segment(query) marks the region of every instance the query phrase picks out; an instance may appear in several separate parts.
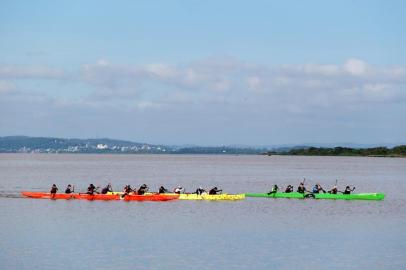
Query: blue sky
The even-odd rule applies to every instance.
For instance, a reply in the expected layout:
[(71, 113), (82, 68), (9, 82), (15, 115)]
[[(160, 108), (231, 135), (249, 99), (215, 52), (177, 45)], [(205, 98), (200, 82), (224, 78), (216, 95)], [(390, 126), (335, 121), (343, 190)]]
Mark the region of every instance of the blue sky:
[(396, 143), (405, 141), (406, 89), (406, 34), (406, 1), (135, 1), (4, 1), (0, 1), (0, 136), (20, 134), (38, 136), (83, 137), (110, 137), (155, 143), (216, 145), (221, 144), (237, 144), (260, 145), (315, 142)]

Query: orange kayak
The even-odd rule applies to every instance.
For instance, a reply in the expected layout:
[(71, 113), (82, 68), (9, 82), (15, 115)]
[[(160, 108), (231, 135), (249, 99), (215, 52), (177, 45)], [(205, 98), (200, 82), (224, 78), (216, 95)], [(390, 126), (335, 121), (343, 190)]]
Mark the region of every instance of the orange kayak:
[(112, 200), (138, 201), (166, 201), (180, 198), (178, 194), (173, 195), (157, 194), (135, 195), (129, 194), (131, 195), (126, 195), (122, 198), (119, 194), (94, 194), (92, 195), (84, 193), (73, 193), (69, 194), (59, 193), (54, 194), (43, 192), (20, 192), (25, 197), (40, 199), (64, 199), (68, 200), (70, 199), (93, 200), (103, 200), (107, 201)]

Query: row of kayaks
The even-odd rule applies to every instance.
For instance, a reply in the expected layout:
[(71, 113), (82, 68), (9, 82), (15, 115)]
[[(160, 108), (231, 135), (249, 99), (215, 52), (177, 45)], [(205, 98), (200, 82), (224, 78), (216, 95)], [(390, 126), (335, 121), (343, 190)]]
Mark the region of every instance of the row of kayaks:
[(104, 194), (71, 193), (69, 194), (59, 193), (53, 194), (44, 192), (21, 192), (22, 196), (30, 198), (43, 199), (63, 199), (68, 200), (72, 199), (87, 200), (101, 200), (108, 201), (113, 200), (136, 201), (159, 201), (182, 200), (191, 200), (230, 201), (241, 200), (247, 197), (274, 198), (306, 199), (308, 198), (319, 199), (346, 200), (383, 200), (385, 196), (383, 193), (365, 193), (343, 194), (317, 193), (309, 193), (289, 192), (291, 193), (278, 192), (270, 194), (268, 193), (256, 193), (234, 194), (219, 194), (215, 195), (203, 194), (199, 195), (190, 193), (181, 194), (169, 193), (164, 193), (160, 194), (156, 193), (148, 193), (141, 195), (128, 194), (124, 195), (120, 192), (111, 192)]

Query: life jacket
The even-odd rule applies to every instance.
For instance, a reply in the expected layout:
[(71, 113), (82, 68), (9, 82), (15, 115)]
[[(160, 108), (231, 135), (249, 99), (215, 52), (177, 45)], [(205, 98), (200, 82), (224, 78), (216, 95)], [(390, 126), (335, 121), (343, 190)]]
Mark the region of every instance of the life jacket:
[(305, 191), (305, 187), (303, 186), (298, 186), (297, 192), (302, 193), (306, 192)]
[(68, 194), (72, 193), (72, 190), (69, 188), (68, 187), (65, 191), (66, 194)]
[(319, 193), (319, 191), (318, 186), (314, 186), (312, 192), (315, 193)]
[(54, 194), (57, 193), (58, 188), (56, 187), (52, 187), (50, 193)]

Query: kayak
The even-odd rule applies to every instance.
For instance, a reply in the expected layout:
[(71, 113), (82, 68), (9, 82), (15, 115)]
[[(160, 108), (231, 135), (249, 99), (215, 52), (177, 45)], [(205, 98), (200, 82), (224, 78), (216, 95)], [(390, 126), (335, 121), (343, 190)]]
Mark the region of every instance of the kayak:
[[(206, 193), (200, 195), (189, 193), (175, 194), (177, 193), (162, 193), (158, 195), (165, 196), (177, 196), (176, 198), (180, 200), (241, 200), (245, 198), (245, 194), (225, 194), (227, 193), (215, 195), (210, 195)], [(117, 194), (121, 195), (124, 193), (120, 192), (109, 192), (106, 194)], [(145, 195), (137, 195), (140, 196), (146, 196), (156, 194), (158, 193), (145, 193)], [(133, 196), (138, 196), (136, 195), (130, 195)]]
[(68, 199), (91, 200), (101, 200), (108, 201), (113, 200), (136, 201), (166, 201), (171, 200), (178, 199), (179, 195), (177, 194), (173, 195), (161, 194), (134, 195), (127, 195), (122, 198), (120, 194), (94, 194), (92, 195), (84, 193), (73, 193), (69, 194), (59, 193), (53, 194), (42, 192), (20, 192), (25, 197), (40, 199), (63, 199), (70, 200)]
[(143, 195), (125, 195), (123, 199), (125, 201), (164, 201), (175, 200), (179, 198), (179, 194), (147, 194)]
[(71, 194), (59, 193), (54, 194), (43, 192), (21, 192), (22, 195), (26, 197), (40, 199), (65, 199), (67, 200), (72, 199), (93, 200), (120, 200), (120, 196), (116, 195), (96, 194), (92, 194), (92, 195), (85, 193), (69, 193)]
[(78, 194), (70, 193), (72, 194), (66, 194), (58, 193), (54, 194), (42, 192), (21, 192), (22, 195), (26, 197), (40, 199), (76, 199), (76, 198)]
[(245, 194), (222, 194), (214, 195), (204, 194), (200, 195), (196, 194), (190, 194), (186, 193), (184, 194), (180, 194), (179, 196), (179, 200), (228, 200), (232, 201), (237, 200), (241, 200), (245, 198)]
[(282, 192), (279, 192), (268, 195), (267, 193), (246, 193), (245, 196), (248, 197), (254, 197), (277, 198), (287, 198), (302, 199), (307, 198), (322, 199), (345, 200), (383, 200), (385, 196), (383, 193), (365, 193), (345, 194), (341, 194), (319, 193), (318, 194), (312, 193), (304, 193), (306, 194), (296, 192), (286, 193)]

